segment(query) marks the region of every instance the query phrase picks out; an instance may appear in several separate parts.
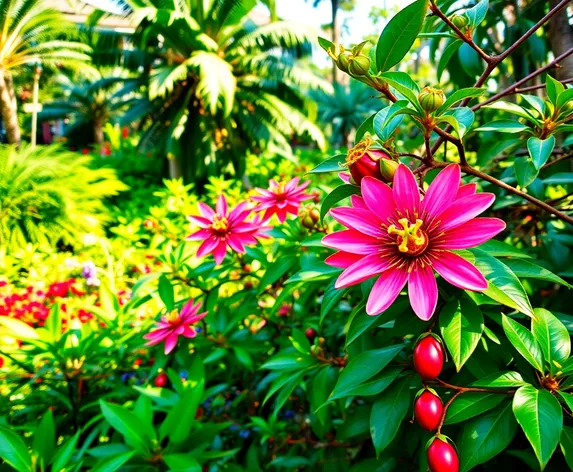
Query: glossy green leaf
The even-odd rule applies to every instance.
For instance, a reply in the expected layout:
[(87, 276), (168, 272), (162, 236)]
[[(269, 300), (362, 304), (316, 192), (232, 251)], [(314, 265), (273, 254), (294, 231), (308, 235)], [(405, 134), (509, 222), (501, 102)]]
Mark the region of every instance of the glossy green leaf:
[(512, 258), (504, 261), (504, 262), (518, 278), (531, 278), (546, 281), (563, 285), (570, 288), (572, 286), (566, 281), (557, 275), (545, 268), (540, 266), (529, 260), (517, 259)]
[(529, 385), (518, 372), (510, 371), (502, 372), (489, 375), (483, 378), (472, 383), (471, 386), (479, 387), (498, 388), (515, 387), (519, 387)]
[(356, 131), (354, 140), (355, 144), (362, 140), (366, 134), (373, 135), (374, 133), (374, 127), (373, 122), (375, 117), (377, 113), (374, 113), (360, 125)]
[(427, 0), (416, 0), (392, 17), (382, 32), (378, 40), (376, 47), (376, 62), (379, 72), (384, 72), (400, 62), (408, 52), (416, 39), (422, 28), (425, 19), (429, 1)]
[(477, 4), (470, 9), (466, 10), (465, 15), (468, 19), (468, 25), (474, 29), (480, 25), (482, 21), (486, 18), (489, 6), (489, 0), (480, 0)]
[(23, 440), (20, 436), (4, 426), (0, 426), (0, 458), (13, 467), (19, 472), (33, 471), (32, 463), (32, 459), (27, 447)]
[(291, 255), (285, 255), (280, 257), (269, 265), (260, 281), (257, 294), (260, 295), (265, 291), (268, 286), (273, 284), (290, 270), (298, 262), (296, 258)]
[(164, 274), (159, 278), (158, 289), (159, 295), (161, 299), (164, 304), (167, 311), (173, 310), (175, 302), (174, 290), (172, 285), (168, 278)]
[(463, 43), (463, 41), (459, 39), (455, 39), (447, 44), (440, 56), (437, 68), (437, 79), (439, 83), (444, 71), (453, 56), (458, 50)]
[(404, 345), (395, 345), (379, 349), (364, 351), (352, 358), (348, 364), (343, 370), (332, 394), (329, 400), (333, 400), (347, 395), (352, 389), (376, 375), (403, 349)]
[(516, 115), (529, 121), (535, 124), (541, 123), (528, 109), (521, 106), (511, 102), (500, 100), (487, 105), (482, 108), (492, 109), (502, 111), (506, 113), (510, 113)]
[(135, 414), (123, 407), (118, 405), (105, 402), (100, 399), (100, 406), (104, 417), (111, 426), (124, 436), (126, 443), (144, 453), (149, 455), (149, 448), (151, 444), (151, 439), (144, 434), (145, 426)]
[(340, 301), (348, 292), (348, 288), (342, 289), (335, 289), (335, 280), (333, 280), (328, 286), (325, 290), (320, 306), (320, 324), (322, 324), (326, 316), (338, 305)]
[(132, 458), (136, 451), (127, 451), (104, 459), (97, 462), (91, 470), (91, 472), (114, 472), (119, 469)]
[(378, 374), (364, 382), (349, 388), (346, 392), (344, 396), (348, 397), (351, 396), (368, 396), (377, 395), (386, 389), (394, 382), (401, 372), (400, 367), (389, 367)]
[(521, 188), (525, 188), (535, 181), (537, 177), (539, 172), (531, 158), (525, 157), (519, 157), (514, 160), (514, 169), (517, 182)]
[(502, 315), (502, 324), (505, 333), (511, 343), (522, 357), (524, 357), (527, 362), (540, 372), (544, 373), (544, 359), (542, 350), (539, 344), (536, 340), (531, 332), (521, 324), (505, 315)]
[(334, 44), (334, 43), (329, 40), (326, 39), (321, 37), (318, 37), (318, 42), (321, 47), (322, 48), (326, 51), (335, 45)]
[(324, 200), (321, 207), (321, 219), (323, 220), (327, 212), (336, 204), (342, 200), (349, 197), (360, 193), (360, 188), (353, 185), (345, 184), (339, 186), (332, 191)]
[(435, 114), (439, 115), (447, 110), (457, 103), (467, 98), (475, 98), (481, 96), (486, 91), (482, 88), (462, 88), (464, 89), (459, 89), (452, 93), (438, 109)]
[(304, 268), (290, 277), (284, 284), (287, 284), (305, 281), (313, 281), (326, 280), (341, 272), (341, 269), (336, 267), (331, 266), (319, 261), (310, 266)]
[(421, 109), (419, 104), (418, 97), (420, 90), (419, 86), (415, 83), (407, 73), (397, 71), (399, 72), (386, 72), (380, 75), (381, 78), (407, 99), (419, 110)]
[(309, 355), (304, 355), (296, 351), (292, 352), (282, 352), (274, 356), (261, 366), (262, 369), (275, 370), (298, 370), (315, 365), (319, 362), (313, 357)]
[(398, 101), (389, 106), (384, 108), (378, 112), (375, 116), (373, 124), (375, 132), (382, 142), (385, 142), (392, 137), (393, 134), (400, 125), (405, 115), (395, 115), (396, 112), (406, 107), (408, 104), (408, 100), (398, 100)]
[(543, 471), (556, 448), (560, 439), (563, 423), (563, 413), (560, 405), (556, 398), (547, 390), (538, 390), (532, 386), (523, 386), (516, 392), (513, 401), (513, 410), (516, 418), (533, 448)]
[(404, 422), (410, 406), (410, 398), (409, 383), (408, 379), (403, 379), (383, 392), (377, 399), (372, 408), (370, 420), (370, 432), (377, 456), (387, 447), (396, 436), (398, 431)]
[(33, 438), (32, 449), (36, 451), (46, 467), (50, 463), (55, 451), (56, 440), (55, 431), (55, 426), (52, 411), (48, 410), (44, 415), (38, 426), (34, 432)]
[(564, 91), (564, 86), (558, 81), (549, 75), (546, 75), (546, 89), (547, 95), (549, 99), (554, 105), (557, 104), (558, 98), (560, 94)]
[(35, 329), (22, 321), (16, 318), (5, 316), (0, 316), (0, 326), (4, 326), (9, 331), (5, 334), (14, 336), (17, 339), (39, 339), (39, 336)]
[(516, 259), (528, 259), (532, 257), (512, 245), (506, 243), (495, 239), (492, 239), (484, 243), (479, 246), (479, 249), (494, 257), (509, 257), (513, 259), (508, 260), (504, 260), (504, 264), (506, 264), (509, 268), (513, 270), (509, 263), (510, 261), (512, 262)]
[(461, 300), (451, 299), (444, 307), (440, 313), (439, 322), (441, 334), (444, 341), (458, 372), (474, 351), (481, 337), (484, 325), (483, 316), (477, 305), (470, 298), (464, 298)]
[(52, 471), (60, 471), (68, 466), (76, 449), (80, 434), (79, 432), (65, 442), (60, 446), (58, 448), (52, 460)]
[(551, 136), (543, 140), (536, 137), (532, 137), (528, 139), (527, 144), (528, 151), (531, 158), (537, 169), (541, 169), (541, 168), (548, 160), (551, 155), (555, 146), (556, 141), (555, 136)]
[(503, 394), (479, 392), (465, 392), (454, 400), (449, 407), (446, 413), (444, 424), (453, 424), (461, 422), (490, 410), (500, 404), (505, 399)]
[(573, 184), (573, 172), (560, 172), (542, 180), (545, 185), (554, 185)]
[(386, 310), (381, 314), (374, 316), (367, 315), (365, 309), (365, 302), (360, 305), (360, 308), (356, 314), (352, 319), (347, 330), (346, 345), (347, 346), (353, 342), (362, 334), (372, 327), (378, 326), (394, 319), (399, 316), (408, 316), (413, 315), (409, 302), (405, 297), (401, 297)]
[(573, 471), (573, 428), (564, 425), (561, 435), (560, 442), (560, 446), (568, 466)]
[(519, 133), (529, 128), (527, 126), (516, 121), (506, 120), (500, 120), (491, 122), (476, 129), (476, 131), (491, 131), (505, 133)]
[(560, 93), (557, 100), (557, 108), (560, 109), (564, 108), (567, 104), (573, 100), (573, 89), (569, 88)]
[(513, 415), (511, 402), (507, 401), (495, 409), (464, 424), (461, 434), (461, 439), (457, 442), (460, 461), (460, 471), (463, 472), (467, 471), (478, 465), (488, 461), (504, 450), (512, 441), (517, 431), (517, 423)]
[(338, 172), (347, 171), (347, 167), (343, 167), (339, 164), (344, 164), (346, 158), (346, 154), (338, 154), (334, 156), (323, 161), (310, 171), (307, 173), (314, 174), (323, 173)]
[(533, 335), (539, 344), (545, 358), (549, 362), (553, 374), (559, 370), (555, 363), (561, 364), (568, 359), (571, 353), (571, 339), (567, 329), (560, 320), (547, 310), (542, 308), (538, 308), (534, 310), (534, 316), (532, 320), (532, 331)]

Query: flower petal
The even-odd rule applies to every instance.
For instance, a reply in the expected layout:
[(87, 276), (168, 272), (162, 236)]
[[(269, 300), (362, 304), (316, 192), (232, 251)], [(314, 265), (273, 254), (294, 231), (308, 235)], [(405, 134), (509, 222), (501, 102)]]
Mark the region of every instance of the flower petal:
[(214, 249), (213, 254), (216, 264), (216, 265), (220, 265), (223, 261), (225, 257), (226, 253), (226, 243), (224, 242), (220, 242), (218, 246)]
[(217, 214), (221, 217), (223, 217), (227, 216), (227, 202), (225, 196), (221, 194), (218, 198), (218, 200), (216, 206), (216, 210)]
[(245, 248), (243, 244), (243, 238), (238, 234), (227, 234), (226, 240), (228, 245), (230, 246), (232, 250), (238, 253), (243, 253), (245, 252)]
[(175, 347), (177, 343), (178, 339), (178, 335), (176, 334), (172, 334), (167, 337), (165, 344), (164, 351), (166, 355), (170, 353)]
[(212, 222), (211, 220), (200, 216), (190, 215), (186, 217), (190, 222), (202, 228), (207, 228)]
[(355, 195), (351, 195), (351, 198), (350, 196), (352, 207), (359, 209), (368, 210), (370, 210), (369, 209), (364, 200), (361, 196)]
[(395, 204), (392, 191), (388, 185), (372, 177), (364, 177), (361, 182), (361, 188), (364, 201), (371, 212), (378, 216), (382, 222), (386, 222), (389, 217), (395, 213)]
[(477, 268), (457, 254), (452, 253), (448, 251), (432, 251), (432, 266), (447, 282), (461, 289), (473, 291), (482, 291), (486, 290), (488, 286), (488, 282)]
[(495, 201), (495, 195), (490, 193), (478, 193), (480, 194), (470, 195), (457, 200), (440, 214), (437, 218), (440, 222), (436, 231), (441, 232), (455, 228), (472, 219), (487, 209)]
[(437, 304), (438, 294), (437, 283), (431, 266), (427, 264), (423, 266), (419, 264), (414, 264), (413, 269), (410, 273), (408, 279), (408, 292), (410, 303), (414, 311), (419, 318), (425, 321), (429, 320), (434, 313)]
[(205, 240), (200, 246), (197, 251), (197, 257), (202, 257), (208, 254), (213, 252), (220, 243), (220, 238), (217, 236), (211, 236)]
[(419, 188), (415, 177), (412, 172), (407, 166), (400, 164), (394, 176), (393, 185), (393, 196), (396, 206), (402, 215), (413, 221), (419, 216), (420, 198)]
[(441, 236), (432, 241), (433, 248), (456, 250), (471, 248), (483, 243), (492, 238), (504, 230), (506, 226), (505, 222), (497, 218), (475, 218), (447, 232)]
[(458, 191), (461, 177), (461, 173), (459, 165), (455, 164), (451, 164), (446, 167), (438, 174), (429, 187), (422, 202), (422, 219), (427, 220), (431, 220), (439, 214), (453, 202)]
[(203, 217), (212, 220), (213, 217), (215, 213), (213, 209), (204, 203), (200, 202), (198, 204), (199, 211)]
[(378, 254), (372, 254), (361, 259), (350, 266), (343, 271), (338, 278), (334, 287), (338, 289), (357, 284), (381, 273), (388, 269), (390, 265), (388, 259), (382, 257)]
[(369, 296), (366, 307), (367, 314), (373, 316), (381, 313), (387, 309), (395, 300), (407, 282), (408, 274), (406, 270), (402, 269), (390, 269), (382, 274), (375, 283)]
[(379, 243), (377, 239), (354, 230), (346, 230), (337, 232), (327, 235), (322, 239), (322, 243), (326, 246), (339, 250), (355, 254), (370, 254), (378, 251), (379, 247)]
[(193, 233), (185, 238), (186, 240), (190, 240), (195, 241), (204, 240), (212, 235), (212, 231), (209, 229), (202, 229), (198, 231), (194, 233)]
[(343, 225), (350, 229), (354, 229), (362, 233), (375, 237), (379, 237), (384, 235), (381, 226), (382, 223), (375, 214), (367, 210), (363, 210), (347, 207), (338, 207), (340, 208), (331, 209), (330, 212), (334, 219)]
[(477, 184), (475, 183), (470, 183), (468, 184), (460, 185), (455, 198), (456, 200), (464, 197), (467, 196), (475, 194), (477, 190)]
[(365, 256), (358, 254), (353, 254), (341, 251), (329, 256), (325, 259), (325, 263), (331, 266), (341, 268), (346, 268), (353, 264)]
[(345, 172), (340, 172), (339, 174), (338, 172), (338, 177), (343, 181), (348, 184), (350, 184), (350, 174)]

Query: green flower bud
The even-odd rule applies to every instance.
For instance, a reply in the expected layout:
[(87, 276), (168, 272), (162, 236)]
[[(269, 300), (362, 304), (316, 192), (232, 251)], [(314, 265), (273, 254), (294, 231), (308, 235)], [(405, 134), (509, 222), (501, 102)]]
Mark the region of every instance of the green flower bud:
[(418, 96), (418, 99), (423, 110), (429, 113), (436, 111), (444, 102), (445, 96), (442, 90), (429, 87), (425, 87)]
[(459, 15), (455, 14), (450, 17), (450, 21), (459, 29), (461, 29), (468, 25), (468, 18), (464, 15)]
[(338, 68), (344, 72), (348, 72), (349, 70), (350, 57), (348, 55), (344, 54), (339, 54), (337, 64)]
[(349, 65), (348, 70), (351, 75), (356, 76), (363, 76), (368, 75), (370, 67), (370, 59), (365, 56), (356, 56), (351, 59)]
[(400, 164), (401, 163), (392, 159), (381, 159), (379, 162), (380, 167), (380, 171), (384, 181), (387, 182), (392, 182), (396, 171)]
[(320, 219), (320, 213), (317, 209), (310, 205), (303, 208), (299, 211), (299, 220), (302, 226), (308, 229), (313, 229), (316, 225)]

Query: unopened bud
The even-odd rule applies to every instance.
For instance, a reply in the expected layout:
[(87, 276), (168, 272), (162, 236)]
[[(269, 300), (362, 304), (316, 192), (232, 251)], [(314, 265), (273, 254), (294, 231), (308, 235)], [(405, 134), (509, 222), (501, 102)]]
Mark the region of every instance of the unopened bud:
[(363, 76), (369, 74), (370, 64), (370, 60), (367, 56), (360, 55), (359, 56), (353, 57), (350, 61), (348, 68), (349, 73), (354, 76)]
[(344, 54), (340, 54), (336, 63), (339, 69), (343, 71), (344, 72), (348, 72), (349, 70), (350, 57), (348, 55)]
[(391, 182), (383, 177), (381, 170), (380, 161), (386, 159), (392, 158), (381, 149), (372, 148), (374, 141), (368, 138), (359, 143), (347, 152), (346, 166), (348, 166), (351, 176), (351, 182), (359, 185), (364, 177), (370, 176), (382, 181)]
[(468, 18), (464, 15), (459, 15), (455, 14), (450, 17), (450, 21), (459, 29), (461, 29), (468, 25)]
[(391, 159), (382, 159), (378, 162), (380, 162), (380, 170), (383, 180), (387, 182), (392, 182), (396, 171), (400, 164), (399, 162)]
[(444, 93), (442, 90), (431, 87), (425, 87), (418, 96), (418, 99), (423, 110), (427, 112), (427, 113), (431, 113), (438, 109), (444, 102), (445, 98)]

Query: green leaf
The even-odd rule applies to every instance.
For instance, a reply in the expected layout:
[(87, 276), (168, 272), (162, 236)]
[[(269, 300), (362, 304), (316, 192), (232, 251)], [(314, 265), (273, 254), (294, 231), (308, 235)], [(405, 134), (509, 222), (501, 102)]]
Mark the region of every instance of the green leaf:
[(45, 326), (51, 336), (52, 341), (56, 341), (60, 339), (62, 335), (62, 323), (60, 311), (60, 303), (55, 303), (51, 308), (47, 320), (46, 318)]
[(168, 454), (163, 457), (164, 461), (172, 472), (201, 472), (202, 468), (199, 462), (193, 457), (187, 454), (178, 453), (174, 454)]
[(382, 313), (378, 315), (374, 316), (367, 315), (365, 309), (365, 302), (361, 303), (357, 308), (357, 314), (353, 317), (347, 330), (346, 345), (347, 346), (353, 342), (362, 334), (373, 326), (379, 326), (389, 321), (393, 320), (398, 316), (409, 316), (414, 314), (411, 311), (409, 302), (405, 297), (401, 297)]
[(519, 387), (529, 385), (528, 383), (524, 381), (521, 375), (517, 372), (512, 371), (503, 372), (492, 374), (485, 377), (472, 383), (471, 386), (480, 387), (496, 388), (515, 387)]
[(484, 325), (483, 315), (477, 305), (470, 298), (464, 298), (461, 300), (451, 299), (444, 307), (440, 313), (439, 322), (442, 336), (458, 372), (474, 351), (481, 337), (483, 331)]
[(560, 93), (557, 100), (557, 104), (556, 107), (561, 110), (563, 108), (567, 105), (567, 103), (573, 100), (573, 89), (569, 88)]
[(353, 396), (368, 396), (377, 395), (391, 385), (396, 379), (401, 372), (402, 369), (398, 367), (389, 367), (368, 380), (362, 383), (352, 387), (348, 390), (346, 392), (344, 396), (348, 397)]
[(32, 449), (37, 452), (39, 456), (43, 461), (44, 466), (47, 466), (51, 461), (54, 454), (56, 442), (55, 432), (55, 428), (52, 411), (48, 410), (44, 415), (40, 423), (34, 433), (33, 438)]
[(562, 172), (553, 175), (547, 178), (543, 179), (543, 183), (546, 185), (554, 185), (573, 184), (573, 173), (569, 172)]
[(461, 422), (490, 410), (500, 404), (505, 398), (503, 394), (479, 392), (466, 392), (456, 398), (449, 407), (446, 413), (444, 424), (453, 424)]
[(328, 401), (328, 397), (335, 385), (338, 375), (338, 370), (331, 366), (324, 366), (319, 372), (312, 381), (312, 388), (310, 389), (309, 396), (311, 409), (317, 417), (322, 425), (326, 425), (330, 419), (329, 411), (330, 407), (327, 406), (320, 408), (323, 405)]
[(377, 136), (384, 142), (391, 138), (393, 134), (400, 125), (404, 117), (403, 115), (394, 115), (400, 110), (408, 106), (408, 100), (398, 100), (398, 101), (389, 106), (384, 108), (378, 112), (375, 116), (373, 124), (374, 130)]
[(533, 116), (530, 111), (516, 104), (511, 102), (501, 101), (497, 101), (482, 107), (485, 108), (498, 110), (513, 114), (523, 118), (537, 125), (541, 122)]
[(557, 391), (557, 392), (561, 397), (564, 401), (570, 410), (573, 411), (573, 394), (569, 393), (561, 392), (563, 391)]
[(571, 470), (573, 470), (573, 428), (564, 425), (561, 435), (560, 442), (561, 449), (568, 465)]
[(507, 316), (502, 314), (502, 323), (504, 331), (509, 340), (522, 357), (524, 357), (527, 362), (540, 372), (544, 373), (544, 357), (540, 346), (530, 331), (520, 324)]
[[(323, 262), (317, 262), (310, 266), (306, 267), (302, 269), (289, 278), (285, 283), (286, 284), (305, 281), (317, 281), (330, 279), (334, 275), (340, 273), (341, 269), (327, 265)], [(292, 259), (296, 261), (296, 257)]]
[(345, 167), (342, 167), (339, 165), (344, 163), (346, 159), (346, 154), (338, 154), (334, 156), (323, 161), (310, 171), (307, 173), (312, 174), (338, 172), (346, 171), (349, 170)]
[(344, 296), (348, 293), (348, 289), (335, 289), (335, 279), (326, 288), (323, 296), (320, 308), (320, 323), (321, 325), (327, 314), (337, 306), (342, 298)]
[(149, 455), (150, 438), (144, 435), (145, 426), (137, 416), (125, 408), (121, 406), (105, 402), (100, 399), (100, 406), (104, 417), (111, 426), (124, 436), (126, 443), (144, 454)]
[(549, 100), (555, 105), (557, 104), (558, 98), (560, 94), (564, 91), (564, 86), (558, 81), (549, 75), (546, 75), (546, 90)]
[(469, 251), (475, 257), (468, 256), (468, 252), (464, 251), (459, 251), (460, 255), (475, 265), (488, 281), (488, 289), (483, 293), (498, 302), (516, 309), (529, 316), (533, 317), (533, 310), (524, 288), (519, 280), (507, 266), (495, 258), (480, 249), (473, 249)]
[(486, 91), (481, 88), (463, 88), (456, 91), (449, 96), (442, 105), (436, 112), (437, 116), (441, 114), (450, 108), (455, 104), (467, 98), (473, 98), (481, 96)]
[(530, 278), (542, 280), (563, 285), (567, 287), (571, 288), (571, 285), (563, 279), (547, 269), (536, 264), (528, 260), (519, 259), (519, 260), (512, 258), (504, 261), (504, 262), (512, 271), (517, 277), (524, 278)]
[(370, 419), (370, 432), (377, 456), (379, 457), (381, 453), (391, 442), (395, 438), (398, 431), (402, 425), (409, 409), (410, 403), (410, 398), (409, 383), (408, 379), (403, 379), (382, 393), (378, 398), (372, 407)]
[(0, 325), (3, 325), (8, 331), (7, 335), (13, 336), (18, 339), (39, 339), (39, 336), (35, 329), (22, 321), (18, 319), (5, 316), (0, 316)]
[(121, 468), (126, 462), (128, 462), (135, 453), (135, 451), (127, 451), (104, 459), (97, 462), (91, 470), (91, 472), (114, 472)]
[(305, 368), (317, 365), (318, 361), (313, 357), (309, 355), (303, 355), (297, 351), (295, 352), (282, 352), (274, 356), (261, 366), (261, 369), (276, 370), (301, 370)]
[(453, 56), (458, 50), (463, 43), (463, 41), (459, 39), (455, 39), (447, 44), (442, 53), (439, 60), (437, 68), (437, 78), (438, 82), (440, 82), (444, 70), (449, 62)]
[(532, 386), (522, 386), (515, 394), (513, 401), (513, 410), (516, 418), (532, 446), (543, 471), (556, 448), (560, 438), (563, 425), (563, 415), (561, 406), (556, 398), (548, 390), (538, 390)]
[(494, 410), (470, 421), (464, 425), (461, 434), (461, 438), (457, 443), (459, 448), (460, 466), (460, 471), (464, 472), (491, 459), (508, 447), (517, 432), (517, 424), (512, 413), (511, 402), (507, 402)]
[(324, 38), (320, 37), (318, 37), (318, 42), (321, 47), (326, 51), (327, 51), (332, 47), (334, 46), (334, 43)]
[(0, 458), (19, 472), (33, 471), (31, 456), (25, 443), (20, 436), (4, 426), (0, 426)]
[(346, 396), (349, 391), (377, 374), (403, 349), (404, 345), (395, 345), (379, 349), (364, 351), (359, 354), (351, 360), (342, 372), (330, 398), (332, 400)]
[(64, 443), (57, 449), (52, 461), (52, 466), (51, 470), (56, 471), (60, 471), (68, 466), (76, 449), (80, 434), (78, 431), (74, 436)]
[(289, 255), (280, 257), (268, 266), (263, 276), (260, 281), (257, 294), (260, 295), (264, 292), (267, 286), (274, 284), (279, 279), (283, 276), (298, 262), (296, 258)]
[(553, 151), (556, 141), (555, 136), (550, 136), (549, 138), (542, 140), (536, 137), (532, 137), (528, 139), (527, 144), (528, 151), (531, 158), (537, 169), (540, 169), (548, 160), (550, 156)]
[(158, 288), (159, 295), (167, 310), (168, 311), (173, 310), (175, 303), (175, 298), (173, 286), (169, 280), (165, 275), (161, 275), (159, 279)]
[(498, 120), (489, 123), (480, 127), (475, 130), (478, 131), (492, 131), (504, 133), (519, 133), (525, 130), (530, 129), (527, 126), (516, 121), (506, 120)]
[(504, 262), (509, 268), (513, 270), (508, 262), (513, 261), (517, 258), (532, 258), (529, 255), (516, 248), (512, 245), (493, 239), (480, 245), (479, 249), (494, 257), (511, 257), (512, 259), (508, 260), (504, 260)]
[(323, 220), (326, 214), (334, 205), (342, 200), (351, 196), (352, 195), (356, 195), (360, 193), (359, 187), (352, 185), (344, 184), (334, 189), (324, 200), (321, 207), (321, 220)]
[(406, 72), (387, 72), (380, 74), (380, 78), (386, 82), (412, 103), (419, 111), (421, 108), (418, 99), (418, 95), (420, 91), (418, 86)]
[(534, 310), (534, 317), (532, 320), (532, 329), (533, 335), (539, 344), (545, 358), (549, 363), (551, 367), (551, 372), (556, 373), (559, 369), (554, 363), (561, 364), (568, 359), (571, 353), (571, 340), (567, 329), (561, 321), (546, 309), (538, 308)]
[(465, 15), (468, 19), (469, 26), (473, 29), (477, 28), (485, 18), (486, 18), (489, 6), (489, 0), (481, 0), (480, 2), (470, 9), (466, 10)]
[(523, 188), (527, 187), (534, 182), (538, 175), (539, 171), (536, 167), (534, 163), (530, 158), (526, 157), (519, 157), (514, 160), (514, 168), (516, 179), (519, 185)]
[(356, 131), (354, 140), (355, 144), (362, 140), (367, 133), (373, 136), (374, 132), (373, 123), (375, 117), (377, 113), (374, 113), (360, 125)]
[(376, 47), (376, 62), (379, 72), (384, 72), (400, 62), (408, 52), (416, 39), (422, 28), (425, 19), (428, 6), (428, 0), (417, 0), (400, 11), (390, 20), (382, 32), (378, 40)]

